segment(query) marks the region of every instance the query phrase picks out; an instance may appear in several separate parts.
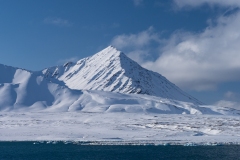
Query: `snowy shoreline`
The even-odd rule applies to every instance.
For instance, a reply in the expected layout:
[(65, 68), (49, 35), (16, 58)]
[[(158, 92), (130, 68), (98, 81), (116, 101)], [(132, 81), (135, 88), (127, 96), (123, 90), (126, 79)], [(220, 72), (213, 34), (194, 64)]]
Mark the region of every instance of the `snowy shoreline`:
[(164, 114), (116, 113), (94, 113), (72, 112), (26, 112), (22, 113), (14, 112), (0, 112), (0, 141), (32, 141), (36, 142), (40, 141), (51, 142), (61, 141), (64, 142), (81, 143), (90, 142), (87, 144), (98, 145), (179, 145), (240, 145), (240, 117), (236, 116), (216, 115), (188, 115)]
[(199, 143), (192, 142), (176, 141), (170, 141), (166, 140), (160, 141), (162, 140), (144, 141), (65, 141), (61, 140), (55, 141), (37, 141), (33, 140), (23, 141), (18, 141), (12, 140), (14, 141), (0, 141), (0, 145), (2, 143), (31, 143), (35, 145), (42, 144), (53, 144), (51, 145), (60, 144), (70, 144), (84, 146), (90, 145), (95, 146), (240, 146), (240, 142), (197, 142)]

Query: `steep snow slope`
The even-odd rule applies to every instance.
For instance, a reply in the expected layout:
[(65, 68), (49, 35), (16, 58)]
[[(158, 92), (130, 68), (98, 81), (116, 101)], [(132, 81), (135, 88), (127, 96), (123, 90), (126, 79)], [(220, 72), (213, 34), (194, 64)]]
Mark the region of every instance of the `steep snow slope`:
[(138, 64), (129, 58), (123, 53), (115, 48), (110, 46), (90, 57), (85, 58), (80, 60), (76, 63), (69, 62), (61, 66), (53, 67), (43, 70), (44, 77), (52, 78), (56, 78), (60, 80), (65, 82), (68, 87), (73, 89), (77, 89), (98, 90), (125, 93), (145, 94), (150, 95), (173, 99), (183, 101), (191, 102), (197, 104), (202, 104), (198, 100), (188, 95), (160, 74), (148, 70), (143, 68)]

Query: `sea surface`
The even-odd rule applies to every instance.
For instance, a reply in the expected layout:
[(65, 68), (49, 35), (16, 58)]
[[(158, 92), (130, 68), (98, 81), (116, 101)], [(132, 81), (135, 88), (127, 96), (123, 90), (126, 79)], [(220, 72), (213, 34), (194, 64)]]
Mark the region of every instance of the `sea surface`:
[(211, 159), (218, 160), (222, 159), (231, 160), (240, 160), (240, 146), (238, 145), (209, 146), (176, 146), (168, 145), (170, 146), (136, 145), (135, 146), (129, 145), (79, 145), (70, 143), (68, 144), (62, 143), (62, 142), (54, 144), (41, 143), (25, 142), (0, 142), (0, 160), (9, 160), (7, 159), (16, 160), (32, 160), (30, 159), (39, 160), (62, 160), (60, 159), (69, 160), (73, 160), (77, 159), (86, 160), (90, 159), (93, 160), (101, 159), (106, 160), (122, 159), (125, 160), (129, 159), (134, 160), (153, 160), (157, 159), (178, 160), (193, 160), (197, 159), (202, 160), (207, 160)]

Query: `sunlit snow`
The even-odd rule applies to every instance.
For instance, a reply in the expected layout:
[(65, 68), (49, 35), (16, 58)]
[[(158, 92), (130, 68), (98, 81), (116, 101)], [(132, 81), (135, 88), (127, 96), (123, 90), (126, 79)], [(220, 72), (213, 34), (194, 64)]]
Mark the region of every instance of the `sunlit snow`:
[(103, 142), (114, 141), (128, 142), (131, 141), (140, 141), (139, 144), (145, 141), (168, 142), (240, 142), (240, 127), (239, 120), (240, 110), (223, 107), (204, 105), (199, 101), (184, 92), (161, 75), (143, 68), (119, 51), (110, 46), (105, 49), (90, 57), (81, 60), (76, 63), (67, 63), (62, 66), (53, 67), (37, 72), (30, 71), (0, 64), (0, 141), (13, 140), (54, 140), (99, 141)]

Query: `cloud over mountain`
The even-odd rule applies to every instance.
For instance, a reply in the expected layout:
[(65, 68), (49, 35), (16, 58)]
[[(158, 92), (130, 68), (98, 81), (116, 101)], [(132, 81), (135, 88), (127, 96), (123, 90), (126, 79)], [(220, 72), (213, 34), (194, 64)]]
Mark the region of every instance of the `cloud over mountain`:
[[(116, 36), (111, 43), (121, 48), (120, 49), (129, 51), (129, 56), (141, 64), (142, 66), (160, 73), (164, 75), (169, 79), (181, 87), (190, 90), (211, 90), (216, 88), (221, 83), (235, 81), (240, 81), (240, 74), (239, 76), (240, 65), (239, 61), (240, 57), (239, 51), (240, 49), (240, 35), (239, 31), (240, 25), (240, 11), (236, 11), (231, 14), (223, 15), (217, 18), (208, 21), (209, 26), (202, 31), (196, 33), (179, 30), (175, 32), (167, 39), (162, 39), (159, 33), (150, 28), (144, 31), (134, 34)], [(188, 5), (197, 6), (206, 2), (204, 1), (190, 1), (175, 1), (179, 6)], [(208, 3), (227, 5), (238, 5), (239, 2), (235, 1), (211, 1)], [(159, 55), (155, 60), (150, 60), (145, 57), (152, 54)]]

